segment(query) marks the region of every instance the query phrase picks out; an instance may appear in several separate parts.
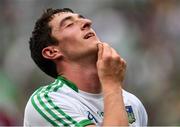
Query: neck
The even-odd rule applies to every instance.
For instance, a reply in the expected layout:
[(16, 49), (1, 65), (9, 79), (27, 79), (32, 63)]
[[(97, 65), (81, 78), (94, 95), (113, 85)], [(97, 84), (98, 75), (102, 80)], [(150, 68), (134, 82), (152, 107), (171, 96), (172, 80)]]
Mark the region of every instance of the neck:
[(59, 64), (59, 68), (63, 68), (63, 71), (60, 71), (62, 72), (58, 74), (60, 74), (66, 78), (74, 83), (75, 83), (78, 88), (79, 89), (86, 92), (93, 93), (100, 93), (101, 91), (101, 84), (100, 84), (97, 71), (96, 62), (92, 62), (93, 61), (89, 62), (83, 62), (79, 63), (71, 62), (62, 62), (60, 66)]

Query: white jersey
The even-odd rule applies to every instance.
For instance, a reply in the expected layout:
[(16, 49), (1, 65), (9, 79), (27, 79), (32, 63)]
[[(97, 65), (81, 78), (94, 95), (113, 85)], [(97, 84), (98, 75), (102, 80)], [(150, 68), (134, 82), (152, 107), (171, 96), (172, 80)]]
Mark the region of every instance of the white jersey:
[[(25, 109), (24, 120), (24, 126), (79, 126), (86, 126), (92, 124), (94, 124), (98, 126), (102, 125), (104, 111), (103, 98), (102, 94), (93, 94), (81, 91), (71, 82), (64, 78), (59, 76), (55, 81), (55, 82), (47, 86), (43, 86), (36, 91), (34, 93), (30, 98), (27, 104)], [(127, 114), (128, 112), (129, 125), (134, 126), (147, 126), (147, 114), (144, 107), (137, 97), (123, 90), (123, 97), (126, 108)]]

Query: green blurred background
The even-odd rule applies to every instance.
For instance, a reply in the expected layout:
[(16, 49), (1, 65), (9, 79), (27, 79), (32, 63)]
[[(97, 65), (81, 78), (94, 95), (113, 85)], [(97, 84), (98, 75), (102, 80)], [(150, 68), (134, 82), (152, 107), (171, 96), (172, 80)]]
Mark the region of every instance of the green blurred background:
[(93, 27), (102, 41), (107, 42), (119, 52), (122, 57), (126, 60), (128, 65), (124, 88), (128, 91), (136, 95), (143, 103), (148, 113), (149, 121), (149, 125), (180, 125), (180, 88), (179, 84), (180, 80), (180, 48), (179, 44), (180, 38), (180, 0), (0, 0), (0, 125), (23, 125), (23, 119), (24, 109), (29, 97), (35, 89), (52, 81), (53, 79), (44, 74), (34, 63), (30, 57), (28, 41), (36, 19), (39, 17), (46, 8), (63, 8), (68, 7), (81, 14), (89, 18), (93, 21)]

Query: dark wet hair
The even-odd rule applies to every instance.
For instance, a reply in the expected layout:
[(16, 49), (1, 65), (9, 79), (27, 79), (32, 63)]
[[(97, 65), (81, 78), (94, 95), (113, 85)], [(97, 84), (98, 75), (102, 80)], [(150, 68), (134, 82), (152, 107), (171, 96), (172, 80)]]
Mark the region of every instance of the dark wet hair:
[(56, 65), (53, 61), (47, 59), (42, 56), (42, 52), (43, 48), (48, 47), (46, 46), (54, 45), (58, 44), (58, 42), (55, 38), (51, 36), (51, 27), (47, 24), (53, 19), (53, 15), (58, 13), (65, 12), (69, 12), (74, 13), (71, 9), (67, 8), (59, 9), (54, 9), (50, 8), (45, 11), (44, 12), (41, 17), (37, 20), (35, 24), (34, 29), (32, 32), (32, 36), (30, 38), (29, 43), (31, 55), (32, 58), (39, 68), (48, 75), (53, 77), (56, 78), (57, 78), (58, 74), (57, 70)]

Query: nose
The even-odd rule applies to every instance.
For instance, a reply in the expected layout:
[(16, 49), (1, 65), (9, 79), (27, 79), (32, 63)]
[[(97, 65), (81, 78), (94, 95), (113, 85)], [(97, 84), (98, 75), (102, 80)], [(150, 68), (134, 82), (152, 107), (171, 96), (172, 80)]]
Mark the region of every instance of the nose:
[(92, 21), (88, 19), (82, 19), (81, 22), (82, 23), (81, 26), (81, 30), (85, 30), (90, 28), (92, 24)]

